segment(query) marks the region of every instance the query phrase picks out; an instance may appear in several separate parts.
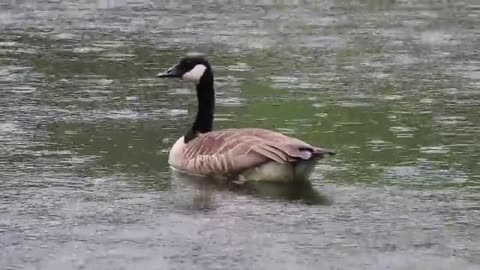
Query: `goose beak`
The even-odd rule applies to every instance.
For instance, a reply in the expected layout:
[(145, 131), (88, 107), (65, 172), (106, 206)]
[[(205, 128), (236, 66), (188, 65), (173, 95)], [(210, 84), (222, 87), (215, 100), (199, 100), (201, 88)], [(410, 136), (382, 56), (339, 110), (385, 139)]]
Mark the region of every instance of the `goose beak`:
[(182, 76), (182, 75), (177, 66), (174, 66), (167, 70), (168, 71), (162, 72), (157, 74), (157, 77), (162, 78), (177, 78)]

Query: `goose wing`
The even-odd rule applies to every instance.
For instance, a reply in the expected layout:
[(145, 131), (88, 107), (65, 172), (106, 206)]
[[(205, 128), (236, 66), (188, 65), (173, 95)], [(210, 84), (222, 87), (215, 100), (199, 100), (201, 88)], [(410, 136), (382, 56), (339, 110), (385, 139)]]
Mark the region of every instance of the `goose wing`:
[(262, 164), (269, 161), (274, 161), (280, 163), (294, 162), (300, 160), (307, 160), (313, 158), (320, 158), (327, 154), (334, 154), (334, 152), (320, 148), (312, 146), (300, 140), (286, 136), (276, 132), (260, 129), (228, 129), (200, 134), (199, 136), (185, 145), (183, 154), (184, 160), (183, 169), (190, 172), (202, 175), (225, 175), (238, 174), (245, 170)]

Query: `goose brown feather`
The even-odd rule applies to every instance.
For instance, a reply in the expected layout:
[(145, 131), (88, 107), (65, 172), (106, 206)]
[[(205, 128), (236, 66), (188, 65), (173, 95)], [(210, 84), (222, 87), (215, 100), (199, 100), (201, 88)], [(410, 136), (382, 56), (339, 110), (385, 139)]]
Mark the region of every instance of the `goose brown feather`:
[(305, 160), (309, 160), (322, 158), (325, 154), (334, 154), (334, 152), (309, 145), (309, 144), (298, 139), (292, 138), (282, 134), (264, 129), (247, 128), (245, 129), (228, 129), (199, 134), (196, 138), (186, 143), (181, 139), (176, 143), (172, 149), (169, 161), (170, 165), (178, 170), (198, 175), (207, 176), (236, 176), (248, 169), (254, 168), (271, 161), (281, 164), (294, 163)]

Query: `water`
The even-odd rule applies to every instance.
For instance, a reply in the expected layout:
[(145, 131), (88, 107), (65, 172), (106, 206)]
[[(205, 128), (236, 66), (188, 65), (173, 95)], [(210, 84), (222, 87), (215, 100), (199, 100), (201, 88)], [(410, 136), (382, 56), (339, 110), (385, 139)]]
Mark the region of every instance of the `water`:
[[(0, 189), (0, 265), (2, 269), (452, 269), (478, 269), (480, 265), (480, 154), (480, 91), (480, 29), (480, 7), (476, 1), (299, 1), (294, 5), (280, 1), (226, 5), (216, 1), (199, 2), (101, 0), (95, 1), (10, 1), (0, 4)], [(293, 186), (254, 183), (243, 186), (201, 181), (170, 173), (167, 163), (168, 148), (187, 129), (196, 107), (191, 84), (157, 79), (154, 75), (175, 63), (185, 53), (191, 51), (207, 53), (216, 71), (217, 105), (216, 128), (239, 127), (259, 127), (277, 130), (338, 151), (338, 155), (318, 164), (311, 183)]]

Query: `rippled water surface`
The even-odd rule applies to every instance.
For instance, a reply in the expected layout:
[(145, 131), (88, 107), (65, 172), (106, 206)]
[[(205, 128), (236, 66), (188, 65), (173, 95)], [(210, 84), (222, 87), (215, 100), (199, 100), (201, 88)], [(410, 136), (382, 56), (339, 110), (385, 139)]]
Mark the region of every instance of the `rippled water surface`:
[[(0, 269), (480, 269), (480, 27), (480, 4), (475, 0), (452, 1), (364, 0), (340, 1), (245, 1), (241, 4), (230, 1), (151, 1), (137, 0), (29, 1), (0, 2)], [(277, 130), (338, 151), (338, 155), (324, 160), (316, 167), (311, 184), (283, 185), (253, 183), (241, 186), (192, 179), (170, 173), (167, 163), (168, 150), (174, 141), (186, 130), (197, 107), (191, 84), (155, 78), (155, 74), (174, 64), (184, 53), (193, 51), (207, 53), (216, 71), (217, 107), (215, 127), (258, 127)]]

